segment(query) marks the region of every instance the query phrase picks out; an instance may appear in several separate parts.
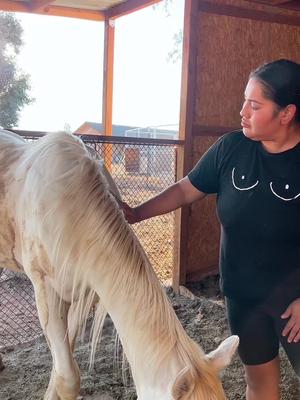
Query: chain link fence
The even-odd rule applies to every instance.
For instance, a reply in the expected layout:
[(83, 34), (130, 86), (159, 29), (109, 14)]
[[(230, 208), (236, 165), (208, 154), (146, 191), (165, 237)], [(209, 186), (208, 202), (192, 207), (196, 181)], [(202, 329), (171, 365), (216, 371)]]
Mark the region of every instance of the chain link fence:
[[(175, 182), (176, 172), (176, 156), (178, 147), (183, 143), (177, 141), (97, 136), (91, 136), (83, 135), (82, 139), (95, 157), (102, 159), (114, 179), (123, 199), (131, 206), (135, 206), (147, 200), (160, 192), (170, 185)], [(0, 349), (9, 346), (17, 345), (34, 339), (42, 334), (36, 311), (33, 288), (31, 283), (25, 275), (12, 272), (4, 269), (0, 277)], [(159, 279), (163, 282), (169, 279), (172, 273), (174, 246), (174, 215), (172, 213), (148, 220), (132, 226), (146, 252)], [(29, 141), (35, 140), (43, 134), (18, 132)]]
[(26, 275), (19, 273), (17, 273), (4, 269), (0, 277), (0, 348), (15, 345), (29, 341), (41, 335), (42, 333), (41, 327), (38, 318), (35, 303), (33, 287)]

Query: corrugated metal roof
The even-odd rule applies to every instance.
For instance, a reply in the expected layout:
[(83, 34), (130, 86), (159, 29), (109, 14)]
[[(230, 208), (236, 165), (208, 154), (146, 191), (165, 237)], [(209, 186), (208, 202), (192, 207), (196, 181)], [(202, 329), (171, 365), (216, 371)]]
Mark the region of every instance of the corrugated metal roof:
[(28, 5), (28, 8), (34, 10), (35, 8), (39, 8), (49, 6), (56, 6), (63, 7), (80, 9), (85, 10), (104, 11), (110, 8), (125, 2), (129, 0), (52, 0), (46, 1), (48, 0), (15, 0), (10, 3), (16, 3), (20, 2), (24, 4)]
[(0, 0), (0, 11), (9, 11), (16, 12), (35, 13), (49, 15), (62, 16), (95, 20), (104, 20), (113, 19), (161, 1), (162, 0)]
[(103, 11), (120, 4), (126, 2), (126, 0), (70, 0), (56, 0), (51, 2), (51, 5), (69, 7), (83, 9), (87, 9), (99, 11)]

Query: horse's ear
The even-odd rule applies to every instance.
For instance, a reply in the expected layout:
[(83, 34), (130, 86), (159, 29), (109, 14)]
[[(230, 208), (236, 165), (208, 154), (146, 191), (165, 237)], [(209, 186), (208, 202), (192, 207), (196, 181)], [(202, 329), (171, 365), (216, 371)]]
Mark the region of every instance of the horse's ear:
[(224, 340), (218, 347), (218, 348), (210, 353), (206, 356), (207, 358), (213, 365), (217, 370), (220, 370), (224, 368), (230, 363), (231, 359), (235, 352), (237, 348), (239, 343), (239, 339), (237, 335), (233, 335)]
[(194, 388), (194, 381), (188, 367), (185, 367), (177, 376), (173, 385), (172, 391), (172, 395), (174, 400), (183, 400), (188, 399)]

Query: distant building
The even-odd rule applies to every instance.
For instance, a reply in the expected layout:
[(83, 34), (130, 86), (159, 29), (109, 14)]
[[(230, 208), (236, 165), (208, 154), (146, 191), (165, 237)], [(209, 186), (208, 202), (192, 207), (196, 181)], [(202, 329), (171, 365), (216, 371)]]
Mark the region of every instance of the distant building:
[[(112, 160), (113, 164), (124, 164), (125, 171), (129, 173), (135, 173), (148, 175), (172, 174), (174, 169), (174, 150), (170, 147), (157, 146), (153, 144), (141, 144), (134, 143), (130, 144), (118, 144), (113, 146), (112, 151)], [(170, 125), (146, 127), (138, 127), (123, 125), (112, 125), (112, 136), (118, 136), (132, 138), (157, 139), (174, 140), (178, 138), (178, 129), (174, 129), (175, 125)], [(104, 135), (102, 124), (93, 122), (86, 121), (73, 133), (83, 135)], [(100, 147), (99, 155), (104, 158), (105, 147)]]
[[(88, 135), (104, 135), (102, 123), (99, 123), (86, 121), (78, 128), (74, 131), (75, 134)], [(112, 132), (113, 136), (125, 136), (125, 132), (129, 130), (136, 129), (138, 128), (132, 126), (118, 125), (113, 125), (112, 128)]]
[[(161, 126), (156, 126), (140, 127), (128, 129), (126, 129), (125, 134), (126, 137), (133, 137), (144, 138), (159, 139), (174, 140), (178, 138), (178, 128), (176, 125), (165, 125)], [(177, 129), (174, 129), (175, 126)]]
[[(130, 137), (147, 138), (162, 139), (166, 139), (170, 140), (177, 139), (178, 135), (178, 129), (174, 129), (175, 125), (171, 125), (143, 127), (139, 127), (123, 125), (112, 125), (112, 136)], [(102, 123), (99, 123), (86, 121), (78, 128), (74, 132), (75, 134), (88, 135), (104, 135)]]

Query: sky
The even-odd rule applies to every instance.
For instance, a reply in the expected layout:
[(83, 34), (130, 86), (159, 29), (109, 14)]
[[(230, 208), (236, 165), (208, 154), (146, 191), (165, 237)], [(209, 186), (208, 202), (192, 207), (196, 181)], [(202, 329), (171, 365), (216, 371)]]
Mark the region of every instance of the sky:
[[(22, 70), (30, 75), (31, 95), (35, 100), (31, 105), (25, 106), (21, 113), (18, 128), (28, 130), (52, 131), (64, 129), (68, 125), (73, 131), (86, 121), (101, 122), (102, 114), (102, 77), (104, 26), (102, 22), (89, 21), (66, 18), (16, 13), (24, 31), (23, 36), (24, 45), (18, 59), (18, 63)], [(167, 56), (173, 47), (173, 37), (183, 26), (184, 0), (172, 0), (170, 16), (167, 16), (162, 6), (146, 8), (116, 20), (115, 31), (115, 68), (114, 72), (113, 123), (118, 124), (144, 127), (148, 126), (175, 125), (179, 123), (179, 112), (181, 73), (181, 62), (173, 63), (167, 61)]]

